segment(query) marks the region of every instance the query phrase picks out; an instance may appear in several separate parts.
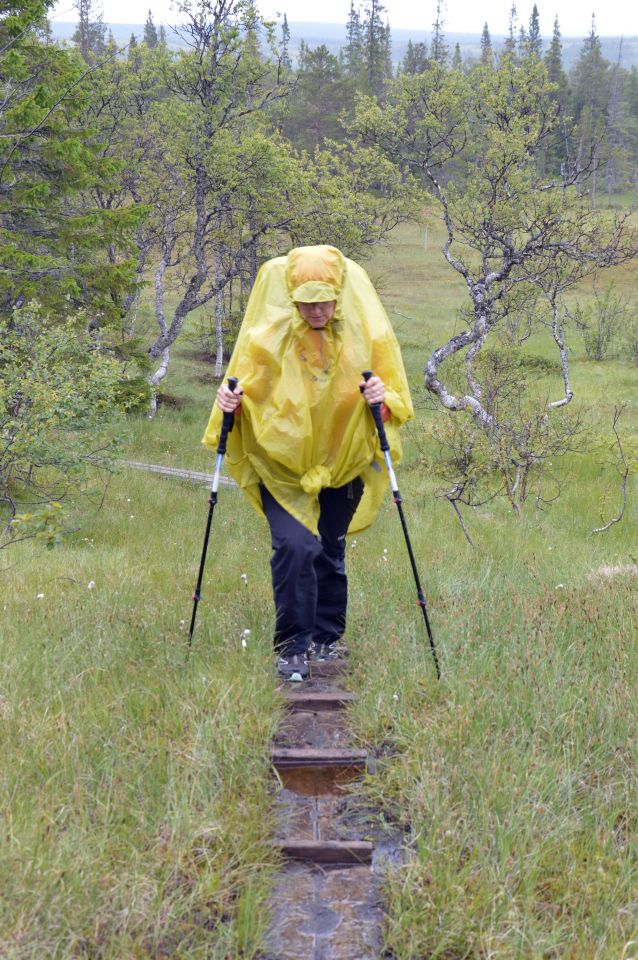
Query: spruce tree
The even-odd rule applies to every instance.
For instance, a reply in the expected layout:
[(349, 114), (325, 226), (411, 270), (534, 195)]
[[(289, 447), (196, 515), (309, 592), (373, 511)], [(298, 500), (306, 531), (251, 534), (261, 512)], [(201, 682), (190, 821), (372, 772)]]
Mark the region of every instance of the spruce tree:
[(401, 65), (401, 72), (410, 75), (414, 75), (424, 73), (427, 67), (428, 58), (427, 47), (425, 43), (420, 41), (415, 43), (410, 39), (407, 46), (405, 55)]
[(575, 122), (576, 166), (584, 171), (583, 179), (589, 181), (588, 187), (592, 198), (592, 205), (596, 204), (597, 170), (604, 158), (604, 147), (603, 140), (606, 132), (610, 85), (610, 75), (609, 64), (603, 56), (599, 37), (596, 32), (595, 17), (592, 17), (591, 30), (583, 45), (580, 56), (574, 68), (572, 75), (573, 116)]
[(542, 39), (540, 30), (539, 13), (535, 2), (530, 17), (528, 30), (524, 50), (529, 55), (540, 57), (542, 53)]
[(333, 140), (343, 139), (343, 130), (339, 118), (348, 105), (349, 98), (342, 67), (337, 57), (329, 52), (328, 48), (323, 44), (313, 49), (303, 44), (299, 59), (296, 84), (287, 104), (287, 109), (282, 124), (282, 132), (299, 147), (312, 150), (321, 146), (326, 138)]
[(89, 63), (103, 55), (106, 45), (106, 32), (107, 28), (103, 21), (102, 11), (96, 8), (94, 0), (77, 0), (75, 7), (79, 17), (76, 29), (72, 37), (72, 41), (78, 48), (84, 60)]
[(284, 12), (281, 28), (280, 57), (281, 64), (284, 69), (290, 71), (292, 68), (292, 63), (289, 50), (291, 34), (286, 14)]
[(504, 47), (504, 53), (512, 58), (516, 58), (517, 52), (517, 41), (516, 37), (517, 13), (516, 5), (513, 1), (510, 10), (508, 29), (508, 34), (505, 40)]
[(491, 65), (493, 62), (493, 52), (491, 38), (487, 22), (485, 21), (481, 37), (481, 63), (485, 65)]
[(357, 82), (361, 79), (363, 68), (363, 31), (360, 13), (353, 0), (350, 0), (350, 8), (346, 25), (346, 40), (342, 60), (345, 73), (350, 80)]
[(588, 111), (595, 126), (599, 127), (604, 119), (608, 102), (610, 73), (608, 61), (603, 57), (600, 39), (596, 32), (595, 17), (592, 17), (590, 34), (585, 40), (578, 60), (572, 74), (573, 111), (575, 119), (578, 123), (584, 112)]
[(367, 89), (371, 93), (377, 97), (382, 93), (384, 81), (390, 77), (389, 64), (391, 62), (389, 44), (389, 29), (382, 19), (382, 15), (385, 11), (384, 5), (378, 0), (369, 0), (364, 10), (364, 17), (362, 25), (363, 51), (363, 64)]
[(115, 164), (104, 158), (100, 145), (89, 141), (82, 126), (93, 91), (94, 72), (90, 84), (86, 65), (77, 52), (41, 41), (32, 27), (45, 20), (47, 3), (34, 0), (24, 17), (10, 16), (0, 21), (0, 48), (11, 47), (11, 56), (0, 61), (0, 182), (0, 318), (35, 298), (53, 315), (82, 307), (98, 325), (121, 317), (122, 293), (130, 287), (132, 272), (128, 265), (114, 269), (105, 253), (109, 246), (125, 251), (139, 219), (139, 212), (129, 207), (118, 212), (97, 210), (92, 199), (115, 173)]
[(153, 49), (158, 46), (159, 40), (157, 31), (153, 21), (151, 10), (149, 8), (147, 19), (145, 23), (143, 41), (149, 49)]
[(436, 9), (436, 17), (433, 25), (433, 29), (430, 54), (432, 60), (436, 63), (446, 63), (448, 56), (448, 50), (443, 29), (444, 23), (443, 17), (444, 5), (444, 0), (437, 0)]
[(569, 118), (570, 109), (568, 80), (562, 65), (562, 42), (558, 16), (554, 22), (552, 39), (545, 55), (544, 60), (549, 79), (554, 86), (554, 90), (550, 95), (555, 100), (559, 123), (546, 154), (545, 163), (548, 170), (553, 173), (558, 173), (562, 170), (566, 175), (570, 167), (571, 137)]

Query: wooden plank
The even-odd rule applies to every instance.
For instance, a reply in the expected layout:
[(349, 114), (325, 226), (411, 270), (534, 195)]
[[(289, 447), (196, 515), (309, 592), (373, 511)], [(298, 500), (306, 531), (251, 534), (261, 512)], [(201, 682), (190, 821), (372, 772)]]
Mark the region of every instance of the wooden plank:
[(357, 698), (354, 694), (341, 691), (330, 691), (322, 692), (286, 691), (284, 695), (284, 702), (288, 708), (297, 710), (324, 711), (341, 709), (353, 702)]
[(371, 863), (374, 848), (373, 844), (365, 841), (303, 841), (286, 840), (273, 843), (275, 848), (288, 858), (320, 863), (342, 864), (353, 863)]
[(333, 678), (343, 674), (347, 671), (347, 660), (337, 660), (315, 661), (311, 660), (309, 663), (311, 678)]
[(275, 766), (293, 766), (297, 767), (310, 766), (364, 766), (367, 759), (367, 750), (330, 748), (323, 749), (313, 748), (293, 748), (276, 747), (271, 749), (271, 758)]

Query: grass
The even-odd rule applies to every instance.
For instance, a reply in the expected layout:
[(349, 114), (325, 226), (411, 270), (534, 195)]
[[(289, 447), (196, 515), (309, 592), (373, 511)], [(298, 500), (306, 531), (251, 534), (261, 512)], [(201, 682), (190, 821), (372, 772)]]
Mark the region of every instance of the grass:
[[(263, 935), (265, 893), (275, 862), (269, 846), (271, 828), (268, 745), (280, 715), (267, 645), (259, 644), (257, 624), (267, 593), (251, 586), (253, 604), (246, 610), (246, 588), (235, 567), (223, 573), (212, 549), (191, 657), (186, 656), (186, 633), (206, 511), (205, 490), (133, 473), (116, 477), (103, 510), (59, 551), (45, 554), (21, 544), (4, 557), (0, 693), (3, 761), (0, 785), (4, 826), (0, 862), (0, 954), (4, 958), (42, 957), (253, 956)], [(231, 544), (236, 535), (234, 511), (229, 503), (216, 519), (215, 537)], [(252, 626), (254, 634), (243, 649), (240, 638)], [(250, 585), (255, 561), (245, 558)]]
[[(613, 404), (633, 397), (638, 371), (626, 362), (589, 363), (577, 342), (571, 369), (577, 398), (590, 417), (593, 451), (558, 464), (565, 486), (551, 509), (514, 516), (503, 503), (490, 504), (466, 516), (477, 548), (471, 549), (427, 466), (434, 409), (421, 405), (418, 428), (406, 432), (405, 460), (397, 472), (444, 674), (437, 684), (394, 504), (387, 500), (373, 529), (349, 543), (351, 683), (359, 695), (351, 715), (357, 738), (380, 755), (378, 772), (361, 786), (361, 800), (405, 833), (405, 859), (388, 877), (387, 949), (396, 960), (514, 958), (630, 958), (638, 931), (638, 797), (635, 773), (636, 692), (635, 483), (631, 477), (628, 516), (603, 536), (590, 531), (615, 511), (621, 491), (607, 452)], [(221, 488), (192, 652), (186, 657), (186, 638), (206, 516), (206, 488), (122, 469), (110, 484), (102, 510), (78, 503), (75, 532), (53, 553), (23, 543), (1, 554), (0, 747), (0, 956), (8, 958), (257, 958), (267, 919), (267, 896), (277, 864), (270, 849), (275, 801), (267, 748), (282, 712), (270, 666), (272, 621), (268, 533), (235, 489)], [(396, 246), (382, 250), (370, 265), (396, 326), (415, 393), (428, 346), (454, 330), (463, 290), (438, 259), (438, 231), (431, 229), (426, 252), (420, 232), (405, 227)], [(165, 391), (176, 399), (151, 422), (140, 418), (122, 426), (126, 458), (211, 470), (211, 458), (199, 444), (216, 384), (190, 342), (177, 352)], [(551, 357), (550, 344), (541, 337), (528, 346), (532, 355)], [(622, 426), (630, 438), (637, 416), (630, 406)], [(631, 271), (617, 271), (616, 285), (629, 290)], [(610, 577), (599, 571), (612, 565), (629, 571)]]

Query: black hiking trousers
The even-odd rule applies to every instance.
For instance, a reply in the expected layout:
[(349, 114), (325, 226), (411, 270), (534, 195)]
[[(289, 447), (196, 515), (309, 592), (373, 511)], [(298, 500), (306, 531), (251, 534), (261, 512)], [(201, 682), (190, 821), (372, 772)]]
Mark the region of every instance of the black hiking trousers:
[(345, 535), (363, 493), (364, 485), (360, 477), (340, 488), (325, 488), (319, 493), (320, 516), (318, 526), (319, 536), (314, 535), (280, 505), (265, 487), (261, 485), (262, 504), (270, 527), (272, 547), (271, 568), (276, 617), (274, 643), (277, 653), (288, 655), (305, 653), (313, 640), (317, 643), (334, 643), (342, 637), (345, 629), (347, 600), (347, 578), (345, 568)]

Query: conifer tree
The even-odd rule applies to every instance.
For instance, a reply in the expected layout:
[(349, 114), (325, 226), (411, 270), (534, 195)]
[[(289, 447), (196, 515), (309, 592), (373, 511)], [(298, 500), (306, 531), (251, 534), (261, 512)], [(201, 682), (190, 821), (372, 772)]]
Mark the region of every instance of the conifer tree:
[(493, 62), (493, 52), (491, 38), (487, 22), (485, 21), (481, 37), (481, 63), (485, 65), (491, 65)]
[(504, 45), (504, 50), (505, 54), (516, 59), (517, 49), (516, 30), (518, 18), (515, 2), (513, 2), (510, 11), (508, 29), (508, 33)]
[(444, 7), (444, 0), (437, 0), (436, 7), (436, 17), (433, 25), (433, 29), (430, 54), (432, 60), (436, 63), (446, 63), (448, 56), (448, 50), (443, 29), (444, 23), (443, 17)]
[(97, 324), (120, 319), (122, 297), (130, 285), (132, 272), (127, 265), (115, 271), (104, 254), (110, 244), (125, 251), (139, 217), (135, 210), (101, 212), (89, 201), (88, 207), (82, 198), (100, 190), (115, 171), (112, 161), (105, 161), (98, 146), (85, 137), (82, 124), (91, 95), (87, 67), (77, 52), (40, 41), (33, 26), (45, 20), (47, 3), (35, 0), (22, 17), (10, 16), (0, 22), (0, 49), (10, 48), (11, 56), (0, 60), (0, 179), (0, 316), (6, 316), (35, 297), (51, 313), (85, 307)]
[(350, 8), (346, 25), (346, 42), (343, 51), (343, 66), (347, 77), (356, 83), (362, 78), (363, 66), (363, 31), (360, 13), (353, 0), (350, 0)]
[(457, 70), (462, 69), (463, 64), (463, 60), (460, 47), (460, 43), (456, 42), (452, 59), (452, 69)]
[(421, 74), (427, 69), (428, 56), (427, 47), (425, 43), (421, 41), (414, 43), (409, 39), (405, 55), (401, 65), (401, 72), (407, 74)]
[(149, 8), (147, 19), (145, 23), (143, 41), (149, 49), (153, 49), (157, 47), (159, 42), (158, 34), (154, 24), (151, 10)]
[(89, 459), (99, 456), (98, 429), (116, 409), (133, 380), (116, 358), (126, 350), (121, 334), (123, 302), (133, 283), (133, 265), (122, 258), (115, 266), (106, 254), (109, 248), (127, 255), (141, 216), (138, 209), (100, 211), (91, 200), (116, 172), (116, 165), (83, 135), (82, 122), (91, 98), (93, 77), (78, 51), (49, 43), (44, 26), (48, 4), (45, 0), (33, 0), (28, 4), (16, 4), (0, 20), (0, 179), (0, 512), (0, 549), (12, 540), (42, 535), (51, 547), (60, 531), (59, 503), (74, 486), (82, 486)]
[(540, 57), (542, 53), (542, 39), (541, 35), (538, 9), (535, 2), (530, 17), (528, 30), (527, 32), (524, 50), (529, 55)]
[(610, 82), (609, 62), (603, 57), (600, 39), (596, 32), (595, 17), (592, 17), (591, 30), (582, 47), (581, 53), (572, 73), (572, 105), (575, 128), (576, 155), (575, 161), (578, 168), (595, 169), (590, 185), (592, 204), (596, 203), (596, 169), (604, 159), (603, 140), (606, 130)]
[(284, 12), (281, 28), (280, 57), (281, 64), (284, 69), (290, 71), (292, 68), (292, 62), (289, 50), (291, 34), (286, 14)]
[(300, 54), (295, 88), (290, 97), (282, 124), (282, 132), (293, 141), (296, 146), (312, 150), (323, 145), (324, 139), (338, 140), (343, 138), (343, 131), (339, 118), (341, 113), (347, 108), (349, 99), (347, 85), (339, 59), (323, 44), (313, 49), (303, 44)]
[(552, 38), (544, 58), (549, 80), (554, 85), (554, 91), (550, 95), (555, 99), (559, 122), (545, 157), (545, 163), (548, 170), (554, 173), (562, 171), (566, 175), (570, 167), (571, 137), (569, 118), (569, 92), (568, 81), (562, 63), (562, 42), (559, 22), (557, 16), (554, 22)]
[(622, 57), (623, 39), (620, 38), (617, 60), (611, 71), (607, 116), (607, 133), (608, 155), (604, 170), (605, 182), (608, 195), (620, 189), (628, 180), (627, 174), (629, 165), (635, 157), (636, 136), (632, 137), (632, 126), (627, 115), (624, 93), (625, 81), (625, 72), (622, 68)]
[(77, 0), (75, 7), (78, 13), (79, 20), (75, 31), (72, 37), (72, 41), (78, 48), (83, 59), (88, 63), (104, 54), (106, 43), (106, 26), (103, 21), (103, 12), (95, 7), (95, 0)]
[(377, 97), (381, 94), (384, 82), (390, 75), (389, 66), (391, 62), (389, 32), (388, 26), (382, 21), (382, 15), (386, 10), (380, 0), (369, 0), (364, 10), (364, 17), (362, 25), (363, 53), (363, 65), (365, 73), (365, 78), (368, 91)]

